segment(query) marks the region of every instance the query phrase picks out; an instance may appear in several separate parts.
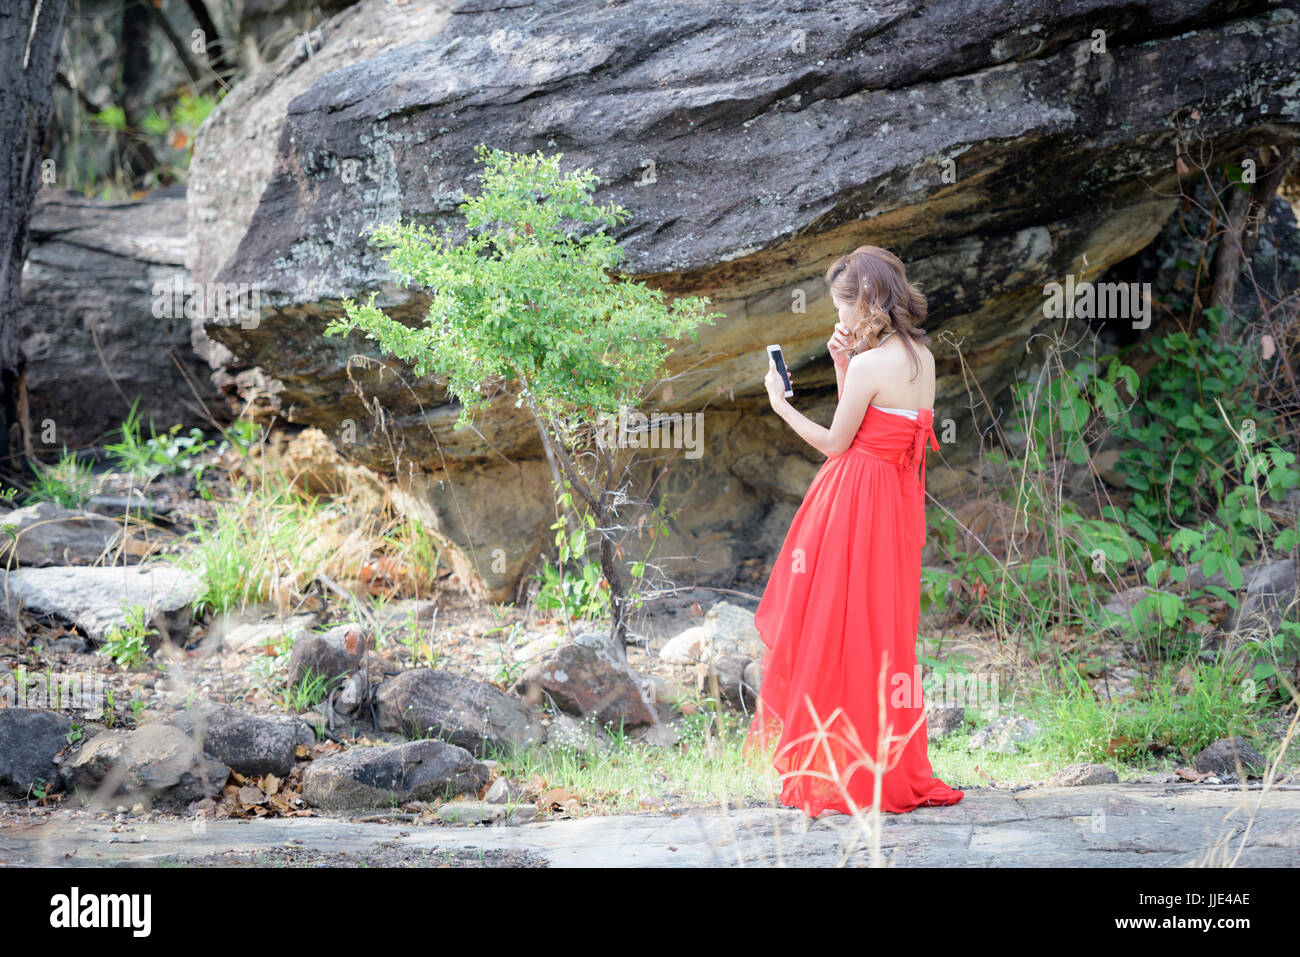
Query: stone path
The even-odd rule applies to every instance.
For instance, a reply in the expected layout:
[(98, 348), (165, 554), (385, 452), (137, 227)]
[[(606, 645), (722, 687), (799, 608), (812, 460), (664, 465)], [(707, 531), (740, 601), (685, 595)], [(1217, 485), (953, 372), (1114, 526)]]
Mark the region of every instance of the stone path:
[[(675, 816), (649, 813), (536, 822), (517, 826), (450, 827), (356, 822), (334, 817), (209, 821), (199, 831), (189, 822), (133, 822), (123, 825), (69, 818), (0, 828), (0, 863), (8, 865), (107, 866), (150, 862), (188, 862), (232, 851), (249, 853), (293, 848), (304, 853), (359, 854), (377, 847), (429, 860), (434, 852), (520, 852), (553, 866), (867, 866), (871, 859), (861, 825), (839, 814), (810, 822), (793, 808), (688, 811)], [(880, 855), (891, 866), (1114, 866), (1169, 867), (1221, 864), (1235, 857), (1236, 866), (1300, 866), (1300, 787), (1254, 789), (1122, 784), (1053, 789), (968, 790), (962, 803), (952, 808), (923, 808), (906, 815), (886, 815), (880, 838)]]

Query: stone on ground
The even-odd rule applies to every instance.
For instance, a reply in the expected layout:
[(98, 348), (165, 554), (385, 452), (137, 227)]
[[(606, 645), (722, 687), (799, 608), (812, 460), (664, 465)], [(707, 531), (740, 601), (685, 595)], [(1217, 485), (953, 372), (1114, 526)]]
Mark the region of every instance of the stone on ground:
[(581, 717), (590, 717), (611, 727), (631, 727), (652, 722), (656, 716), (642, 689), (642, 681), (614, 652), (607, 636), (597, 633), (588, 633), (558, 647), (533, 662), (516, 682), (515, 690), (530, 701), (539, 703), (548, 695), (562, 711)]
[(299, 743), (310, 744), (315, 740), (314, 732), (300, 721), (289, 717), (271, 718), (250, 714), (230, 706), (207, 706), (177, 713), (168, 722), (184, 731), (211, 756), (243, 775), (258, 776), (270, 773), (282, 778), (287, 776), (294, 766), (296, 749)]
[(1214, 774), (1220, 776), (1238, 773), (1238, 762), (1248, 776), (1259, 776), (1263, 774), (1266, 766), (1266, 759), (1243, 737), (1233, 737), (1216, 741), (1196, 755), (1193, 763), (1197, 772)]
[(1047, 783), (1049, 787), (1073, 787), (1117, 783), (1119, 779), (1116, 771), (1104, 765), (1089, 763), (1078, 763), (1066, 767), (1058, 771), (1050, 777)]
[(105, 731), (86, 742), (71, 760), (62, 766), (61, 773), (67, 789), (80, 791), (83, 800), (99, 802), (124, 798), (147, 801), (156, 798), (171, 802), (187, 802), (215, 796), (225, 784), (230, 771), (222, 762), (204, 755), (200, 746), (179, 728), (160, 722), (150, 722), (132, 731)]
[(36, 567), (78, 565), (87, 565), (110, 556), (122, 538), (123, 528), (117, 521), (94, 512), (67, 508), (45, 501), (12, 511), (3, 517), (3, 525), (11, 527), (15, 537), (6, 534), (0, 538), (0, 558), (7, 564)]
[(35, 612), (48, 614), (69, 622), (82, 630), (93, 640), (101, 641), (112, 628), (128, 626), (127, 612), (134, 605), (145, 607), (145, 621), (150, 622), (158, 616), (184, 610), (200, 597), (204, 588), (202, 580), (192, 572), (163, 563), (144, 566), (65, 566), (42, 568), (25, 568), (3, 574), (12, 615), (16, 602)]
[(375, 690), (374, 701), (379, 730), (399, 732), (413, 736), (434, 736), (465, 748), (477, 756), (484, 757), (492, 747), (512, 751), (545, 741), (546, 732), (537, 715), (517, 699), (510, 697), (489, 683), (429, 669), (413, 669), (386, 680)]
[(47, 790), (54, 790), (61, 786), (59, 770), (53, 759), (68, 743), (66, 736), (71, 729), (71, 720), (65, 715), (53, 709), (4, 707), (0, 709), (0, 797), (19, 799), (27, 796), (32, 785), (43, 780)]
[(420, 740), (390, 747), (375, 746), (357, 747), (311, 762), (303, 775), (303, 798), (311, 806), (332, 809), (390, 806), (414, 800), (426, 801), (476, 792), (487, 784), (490, 771), (463, 748), (439, 740)]

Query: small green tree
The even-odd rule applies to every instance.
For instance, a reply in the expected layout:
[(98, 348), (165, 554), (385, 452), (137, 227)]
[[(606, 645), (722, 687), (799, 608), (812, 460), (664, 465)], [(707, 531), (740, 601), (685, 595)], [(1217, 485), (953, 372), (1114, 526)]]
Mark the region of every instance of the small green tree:
[(614, 272), (625, 254), (602, 229), (627, 220), (628, 212), (618, 205), (598, 206), (591, 201), (598, 178), (588, 169), (564, 175), (558, 166), (563, 154), (520, 156), (479, 145), (476, 153), (485, 166), (479, 177), (482, 193), (461, 203), (468, 234), (458, 246), (420, 224), (387, 223), (370, 228), (372, 244), (389, 250), (384, 259), (403, 286), (423, 288), (432, 298), (423, 326), (411, 327), (382, 313), (371, 296), (366, 306), (344, 299), (345, 315), (327, 325), (326, 336), (359, 329), (388, 353), (412, 363), (417, 375), (443, 374), (449, 394), (463, 406), (454, 428), (459, 430), (503, 388), (513, 393), (534, 419), (559, 489), (572, 489), (586, 503), (595, 521), (601, 568), (610, 590), (612, 638), (624, 653), (628, 596), (620, 564), (618, 507), (629, 502), (621, 487), (620, 444), (601, 441), (595, 423), (625, 407), (636, 409), (662, 380), (671, 340), (687, 335), (695, 342), (699, 323), (711, 323), (720, 313), (704, 315), (707, 297), (678, 298), (666, 305), (663, 293)]

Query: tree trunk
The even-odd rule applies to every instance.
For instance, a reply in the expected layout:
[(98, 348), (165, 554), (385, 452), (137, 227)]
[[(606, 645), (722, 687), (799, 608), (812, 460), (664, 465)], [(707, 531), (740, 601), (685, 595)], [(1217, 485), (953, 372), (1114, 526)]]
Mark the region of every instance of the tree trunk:
[(611, 530), (602, 532), (599, 551), (602, 571), (610, 588), (611, 618), (611, 637), (615, 648), (625, 663), (627, 658), (626, 645), (626, 613), (627, 597), (620, 561), (617, 555), (612, 530), (616, 521), (611, 512), (603, 503), (597, 511), (596, 519), (600, 528)]
[[(1211, 268), (1213, 287), (1212, 304), (1221, 304), (1227, 312), (1232, 313), (1236, 285), (1241, 271), (1253, 253), (1258, 237), (1258, 221), (1266, 213), (1278, 188), (1288, 172), (1295, 158), (1294, 148), (1289, 146), (1279, 149), (1277, 159), (1269, 169), (1260, 171), (1249, 192), (1236, 187), (1231, 188), (1226, 205), (1227, 221), (1221, 234)], [(1260, 151), (1248, 154), (1262, 166)]]
[(35, 194), (41, 183), (45, 140), (51, 110), (58, 55), (68, 0), (9, 0), (0, 6), (0, 142), (4, 143), (5, 160), (0, 161), (0, 379), (4, 391), (0, 422), (0, 462), (12, 466), (15, 425), (19, 425), (20, 390), (24, 363), (19, 336), (19, 309), (22, 270), (28, 248), (28, 226)]

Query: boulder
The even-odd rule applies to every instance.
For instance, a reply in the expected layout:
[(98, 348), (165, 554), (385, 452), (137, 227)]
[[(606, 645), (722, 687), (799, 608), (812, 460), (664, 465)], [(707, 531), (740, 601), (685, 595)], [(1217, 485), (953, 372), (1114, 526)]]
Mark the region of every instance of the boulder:
[(537, 717), (525, 705), (488, 683), (429, 669), (414, 669), (385, 680), (374, 693), (378, 730), (399, 732), (414, 736), (433, 736), (465, 748), (479, 757), (486, 757), (490, 748), (514, 751), (545, 741), (546, 730)]
[(1245, 738), (1239, 736), (1219, 740), (1211, 744), (1196, 755), (1193, 762), (1196, 771), (1221, 776), (1238, 774), (1238, 764), (1247, 776), (1261, 776), (1266, 769), (1267, 761)]
[(101, 641), (111, 628), (127, 626), (127, 611), (134, 605), (145, 607), (145, 622), (182, 640), (188, 631), (190, 605), (203, 595), (204, 584), (200, 577), (189, 571), (166, 563), (148, 565), (116, 566), (61, 566), (45, 568), (26, 568), (2, 574), (11, 615), (19, 605), (32, 611), (50, 615), (75, 625), (94, 641)]
[(150, 722), (132, 731), (106, 731), (87, 741), (71, 760), (62, 764), (61, 775), (68, 790), (81, 790), (83, 800), (118, 803), (120, 799), (148, 801), (157, 798), (170, 802), (188, 803), (217, 795), (229, 776), (229, 770), (222, 762), (204, 755), (201, 747), (180, 728), (162, 722)]
[(227, 652), (238, 653), (266, 647), (287, 637), (293, 641), (295, 646), (300, 639), (306, 638), (308, 631), (317, 620), (314, 614), (302, 614), (281, 620), (240, 623), (228, 628), (216, 626), (209, 628), (208, 638), (219, 638), (221, 649)]
[(673, 637), (659, 649), (658, 656), (664, 661), (675, 664), (686, 665), (693, 665), (703, 661), (702, 649), (705, 639), (713, 633), (713, 624), (702, 624), (687, 628)]
[(678, 664), (710, 663), (723, 655), (739, 655), (751, 660), (761, 658), (765, 648), (754, 624), (754, 613), (726, 602), (718, 602), (707, 611), (703, 622), (699, 625), (688, 628), (671, 639), (659, 650), (659, 657), (663, 660)]
[(710, 629), (701, 643), (700, 652), (706, 660), (723, 655), (738, 655), (750, 659), (760, 658), (765, 648), (754, 623), (755, 617), (753, 612), (724, 601), (715, 603), (705, 615), (705, 625)]
[(389, 747), (376, 746), (356, 747), (313, 761), (303, 775), (303, 798), (314, 807), (339, 809), (397, 805), (412, 800), (426, 801), (477, 792), (488, 783), (490, 771), (463, 748), (439, 740), (420, 740)]
[(38, 781), (44, 781), (47, 790), (54, 790), (61, 786), (59, 771), (54, 759), (68, 744), (67, 736), (71, 729), (70, 717), (50, 709), (5, 707), (0, 709), (0, 798), (19, 799), (28, 796), (30, 787)]
[[(176, 425), (209, 429), (209, 410), (221, 413), (220, 395), (210, 379), (211, 368), (191, 349), (191, 319), (181, 310), (168, 311), (156, 290), (185, 284), (186, 202), (184, 187), (172, 187), (132, 201), (103, 201), (66, 190), (43, 188), (37, 193), (30, 228), (30, 249), (22, 272), (22, 303), (18, 310), (34, 448), (57, 458), (62, 449), (99, 444), (125, 421), (136, 398), (145, 439), (152, 421), (159, 434)], [(42, 424), (57, 423), (57, 431)]]
[(348, 675), (361, 666), (362, 662), (374, 649), (374, 640), (368, 629), (355, 623), (337, 625), (324, 633), (302, 635), (295, 640), (290, 656), (286, 681), (291, 686), (295, 686), (310, 673), (323, 676), (327, 680)]
[(939, 740), (963, 729), (965, 725), (965, 706), (944, 705), (927, 701), (924, 712), (927, 731), (927, 740), (932, 741)]
[(654, 718), (653, 708), (645, 698), (640, 680), (612, 649), (607, 636), (597, 633), (587, 633), (545, 654), (530, 665), (516, 682), (515, 690), (535, 705), (548, 695), (560, 710), (582, 717), (592, 717), (601, 723), (615, 727), (630, 727), (651, 722)]
[(1088, 763), (1080, 763), (1068, 766), (1054, 773), (1047, 782), (1048, 787), (1071, 787), (1102, 784), (1118, 783), (1119, 779), (1116, 771), (1104, 765)]
[(1256, 564), (1244, 569), (1244, 595), (1239, 595), (1239, 609), (1230, 609), (1220, 627), (1223, 632), (1238, 630), (1275, 634), (1280, 630), (1282, 621), (1300, 621), (1300, 564), (1293, 557)]
[(301, 722), (292, 718), (268, 718), (246, 713), (230, 706), (208, 706), (180, 712), (169, 719), (169, 723), (183, 730), (203, 748), (204, 752), (240, 774), (258, 776), (270, 773), (283, 779), (294, 767), (296, 747), (302, 737)]
[(969, 739), (968, 746), (971, 750), (985, 749), (1004, 754), (1017, 752), (1019, 746), (1036, 738), (1040, 732), (1038, 726), (1029, 719), (1014, 715), (1004, 715), (993, 720), (989, 725), (973, 734)]
[(722, 654), (713, 656), (709, 663), (698, 665), (696, 690), (701, 694), (712, 695), (715, 678), (722, 702), (740, 710), (753, 710), (757, 688), (749, 684), (744, 676), (752, 660), (740, 654)]
[(111, 558), (122, 538), (123, 528), (119, 523), (105, 516), (81, 509), (69, 509), (47, 501), (14, 510), (4, 516), (2, 524), (13, 531), (13, 539), (6, 533), (0, 541), (0, 558), (6, 566), (14, 564), (22, 566), (87, 565)]
[(498, 804), (515, 803), (523, 799), (526, 789), (503, 776), (495, 778), (484, 797), (484, 802), (491, 804)]
[[(754, 328), (784, 346), (811, 418), (829, 422), (837, 398), (824, 344), (835, 317), (821, 278), (832, 257), (869, 242), (895, 250), (929, 301), (928, 330), (955, 334), (935, 343), (938, 417), (965, 406), (971, 368), (993, 405), (1040, 355), (1030, 337), (1060, 325), (1044, 311), (1044, 288), (1070, 274), (1090, 281), (1150, 244), (1181, 201), (1169, 117), (1188, 115), (1199, 154), (1230, 160), (1252, 143), (1292, 144), (1299, 139), (1300, 25), (1290, 9), (1227, 8), (1213, 0), (1134, 6), (1103, 0), (1013, 8), (993, 0), (951, 0), (914, 7), (824, 7), (835, 28), (810, 28), (808, 8), (767, 0), (717, 11), (709, 5), (647, 1), (635, 15), (571, 2), (412, 4), (367, 0), (324, 24), (310, 57), (292, 48), (229, 94), (201, 129), (189, 177), (191, 267), (197, 276), (262, 285), (264, 310), (258, 323), (205, 319), (220, 374), (263, 412), (322, 430), (352, 460), (389, 474), (399, 447), (410, 498), (428, 511), (492, 596), (511, 596), (551, 532), (550, 472), (530, 418), (503, 394), (471, 430), (453, 430), (459, 412), (438, 381), (389, 358), (366, 369), (348, 360), (379, 353), (362, 335), (326, 340), (319, 333), (346, 297), (375, 302), (400, 320), (419, 322), (428, 304), (427, 290), (400, 287), (363, 231), (377, 222), (409, 220), (462, 239), (458, 202), (477, 187), (475, 147), (485, 141), (519, 153), (563, 152), (565, 168), (592, 168), (600, 179), (595, 199), (632, 211), (610, 234), (627, 251), (625, 274), (646, 278), (668, 296), (706, 295), (725, 317), (673, 352), (668, 371), (681, 384), (652, 411), (690, 412), (709, 406), (705, 454), (669, 480), (679, 518), (666, 574), (726, 575), (753, 549), (770, 554), (789, 517), (771, 504), (801, 499), (818, 457), (766, 409), (763, 356), (747, 346)], [(964, 425), (927, 480), (935, 496), (959, 488), (988, 423)], [(346, 430), (379, 404), (388, 412), (385, 428)], [(651, 546), (629, 541), (632, 559)]]

